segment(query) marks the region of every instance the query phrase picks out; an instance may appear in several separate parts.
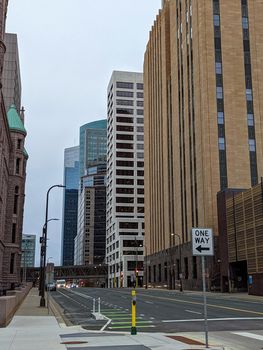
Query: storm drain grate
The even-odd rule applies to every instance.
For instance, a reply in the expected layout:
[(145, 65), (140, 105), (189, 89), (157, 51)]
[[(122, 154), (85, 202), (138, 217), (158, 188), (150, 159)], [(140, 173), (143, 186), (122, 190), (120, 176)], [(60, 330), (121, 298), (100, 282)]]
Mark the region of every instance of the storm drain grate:
[(175, 340), (179, 341), (188, 345), (205, 345), (204, 343), (188, 338), (187, 338), (183, 336), (167, 336), (167, 337), (172, 339)]
[(65, 342), (61, 342), (60, 344), (67, 345), (77, 345), (82, 344), (86, 344), (89, 342), (83, 341), (63, 341)]

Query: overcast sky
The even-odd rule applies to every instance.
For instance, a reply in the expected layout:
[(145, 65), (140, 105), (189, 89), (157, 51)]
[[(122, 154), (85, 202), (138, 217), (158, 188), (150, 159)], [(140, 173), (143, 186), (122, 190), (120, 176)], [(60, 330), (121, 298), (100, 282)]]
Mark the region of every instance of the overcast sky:
[[(143, 71), (143, 58), (150, 29), (160, 6), (162, 0), (9, 0), (7, 19), (7, 32), (17, 33), (18, 37), (22, 83), (22, 101), (26, 111), (25, 125), (27, 130), (26, 148), (29, 154), (29, 159), (27, 168), (26, 197), (23, 232), (40, 235), (45, 218), (45, 207), (46, 193), (49, 187), (63, 182), (63, 157), (64, 149), (78, 144), (79, 127), (85, 123), (106, 117), (106, 89), (113, 70)], [(51, 222), (48, 231), (49, 240), (47, 257), (53, 257), (55, 264), (60, 264), (61, 242), (62, 189), (55, 188), (50, 193), (49, 218), (57, 218), (61, 220)], [(37, 237), (37, 264), (39, 264), (39, 246)]]

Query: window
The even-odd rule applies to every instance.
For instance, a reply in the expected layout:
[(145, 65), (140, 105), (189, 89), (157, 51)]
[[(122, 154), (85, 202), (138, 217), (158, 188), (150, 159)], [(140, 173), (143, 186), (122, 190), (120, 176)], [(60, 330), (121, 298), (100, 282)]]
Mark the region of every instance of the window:
[(184, 259), (184, 266), (185, 270), (184, 271), (185, 275), (185, 279), (188, 279), (189, 275), (188, 266), (188, 259), (186, 256)]
[(137, 199), (137, 203), (140, 204), (144, 204), (144, 198), (138, 197)]
[(144, 176), (144, 171), (142, 170), (137, 170), (137, 176)]
[(20, 172), (20, 168), (21, 160), (22, 159), (18, 158), (16, 160), (16, 169), (15, 170), (16, 174), (18, 174), (19, 176)]
[(134, 207), (128, 207), (116, 206), (116, 212), (121, 213), (133, 213), (134, 211)]
[(133, 109), (121, 108), (117, 108), (116, 111), (117, 114), (124, 114), (133, 115)]
[(143, 83), (137, 83), (136, 85), (138, 90), (143, 90)]
[(133, 132), (134, 128), (133, 130), (133, 126), (127, 125), (128, 126), (122, 125), (117, 125), (117, 131), (132, 132)]
[(137, 158), (139, 159), (143, 159), (144, 158), (144, 154), (139, 152), (137, 154)]
[(133, 100), (125, 100), (117, 99), (116, 101), (117, 105), (129, 106), (133, 106)]
[(220, 26), (220, 16), (218, 15), (214, 15), (214, 26)]
[(15, 258), (15, 254), (13, 253), (11, 253), (10, 264), (10, 274), (13, 274), (14, 272), (14, 268)]
[(20, 151), (21, 147), (22, 141), (23, 140), (19, 139), (17, 141), (17, 149), (19, 149)]
[(192, 273), (192, 277), (193, 279), (197, 279), (197, 260), (196, 256), (193, 256), (192, 259), (192, 269), (193, 267)]
[(117, 157), (122, 158), (133, 158), (134, 154), (130, 152), (117, 152), (116, 155)]
[(16, 214), (17, 214), (18, 210), (18, 202), (19, 192), (19, 188), (17, 185), (15, 188), (14, 202), (14, 206), (13, 213)]
[(249, 148), (250, 152), (255, 152), (256, 150), (256, 148), (255, 139), (249, 139)]
[(116, 203), (134, 203), (134, 198), (132, 197), (116, 197)]
[(137, 149), (140, 150), (144, 150), (144, 144), (137, 144)]
[(137, 135), (137, 141), (144, 141), (144, 135)]
[(137, 185), (142, 185), (143, 187), (144, 183), (144, 180), (139, 179), (138, 181), (137, 179)]
[(138, 223), (136, 222), (120, 222), (119, 224), (119, 228), (126, 229), (138, 229)]
[(133, 89), (134, 85), (133, 83), (129, 82), (116, 82), (116, 87), (119, 88), (129, 89)]
[(116, 92), (116, 96), (121, 97), (129, 97), (133, 98), (133, 94), (134, 96), (133, 92), (127, 91), (121, 91), (117, 90)]
[(137, 92), (137, 98), (143, 98), (144, 96), (143, 92)]
[(219, 138), (219, 142), (218, 140), (219, 146), (219, 150), (225, 150), (225, 139), (223, 138)]
[(116, 162), (116, 166), (125, 167), (132, 167), (134, 166), (134, 162), (132, 161), (123, 161), (117, 160)]
[(216, 62), (216, 74), (222, 74), (222, 66), (221, 62)]
[(134, 194), (134, 189), (132, 188), (116, 188), (116, 193), (121, 194)]
[(12, 243), (15, 243), (16, 241), (16, 223), (13, 223), (12, 226)]
[(217, 100), (218, 99), (223, 99), (223, 88), (221, 87), (216, 87)]
[(129, 117), (119, 117), (119, 115), (116, 119), (117, 122), (124, 123), (133, 123), (133, 118)]
[(143, 107), (144, 106), (144, 102), (142, 101), (137, 101), (137, 106), (139, 107)]
[(242, 25), (243, 29), (248, 29), (248, 18), (246, 17), (242, 17)]
[(144, 114), (144, 110), (140, 109), (137, 109), (137, 115), (143, 115)]
[(144, 207), (137, 207), (137, 213), (144, 213)]
[(137, 194), (144, 194), (144, 189), (140, 188), (137, 189)]
[(252, 101), (253, 100), (252, 91), (251, 89), (246, 89), (246, 97), (247, 101)]
[(133, 149), (133, 144), (129, 143), (117, 143), (116, 146), (117, 148), (122, 149)]
[(125, 176), (132, 176), (134, 175), (134, 171), (132, 170), (120, 169), (116, 169), (116, 175)]
[(137, 167), (144, 167), (144, 162), (137, 162)]
[(254, 115), (252, 114), (248, 114), (247, 116), (248, 126), (254, 126)]
[(158, 264), (158, 282), (161, 282), (161, 264)]
[(127, 135), (121, 134), (117, 134), (116, 137), (117, 140), (133, 140), (133, 135)]
[(224, 113), (222, 112), (218, 112), (218, 124), (222, 124), (220, 125), (224, 124)]
[(116, 179), (116, 184), (125, 185), (134, 185), (134, 180), (132, 179), (124, 179), (118, 178), (120, 179)]
[(144, 119), (142, 118), (137, 118), (137, 123), (140, 124), (144, 124)]
[(144, 127), (142, 126), (137, 126), (137, 132), (144, 132)]

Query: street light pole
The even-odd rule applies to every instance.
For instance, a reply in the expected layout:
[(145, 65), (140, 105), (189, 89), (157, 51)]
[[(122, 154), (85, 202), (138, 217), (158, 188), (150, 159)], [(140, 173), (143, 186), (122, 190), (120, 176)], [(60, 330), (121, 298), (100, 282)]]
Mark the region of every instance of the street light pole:
[(180, 285), (180, 289), (181, 293), (183, 291), (182, 278), (182, 262), (181, 245), (181, 236), (178, 234), (174, 233), (170, 234), (173, 236), (177, 236), (179, 241), (179, 273)]
[(67, 186), (61, 185), (53, 185), (48, 189), (46, 197), (46, 204), (45, 223), (43, 229), (43, 239), (41, 249), (42, 265), (41, 287), (41, 292), (40, 307), (45, 307), (45, 274), (46, 262), (47, 242), (47, 234), (48, 214), (48, 208), (49, 198), (49, 194), (52, 189), (56, 187), (64, 188)]
[[(40, 242), (41, 246), (40, 251), (40, 266), (39, 283), (39, 296), (41, 296), (42, 284), (43, 268), (44, 248), (44, 233), (46, 229), (46, 223), (44, 223), (42, 230), (42, 237), (40, 237)], [(50, 218), (52, 219), (48, 219), (47, 222), (53, 221), (57, 221), (60, 219), (56, 218)]]

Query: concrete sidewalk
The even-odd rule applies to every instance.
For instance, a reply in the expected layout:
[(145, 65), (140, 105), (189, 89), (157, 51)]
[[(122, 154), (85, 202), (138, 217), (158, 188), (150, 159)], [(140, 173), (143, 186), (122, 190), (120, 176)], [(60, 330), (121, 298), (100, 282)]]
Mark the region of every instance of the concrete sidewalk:
[[(92, 349), (99, 350), (141, 350), (145, 349), (166, 350), (176, 350), (205, 349), (205, 346), (192, 342), (197, 345), (191, 345), (191, 339), (180, 337), (176, 335), (166, 335), (158, 333), (140, 333), (136, 335), (132, 335), (125, 333), (97, 332), (84, 330), (82, 327), (78, 326), (67, 327), (62, 321), (58, 321), (54, 315), (48, 315), (47, 308), (39, 308), (39, 301), (38, 290), (34, 288), (30, 292), (13, 319), (9, 326), (5, 328), (0, 328), (0, 350), (64, 350), (68, 349), (77, 350), (87, 350)], [(211, 347), (210, 350), (222, 350), (224, 347)]]

